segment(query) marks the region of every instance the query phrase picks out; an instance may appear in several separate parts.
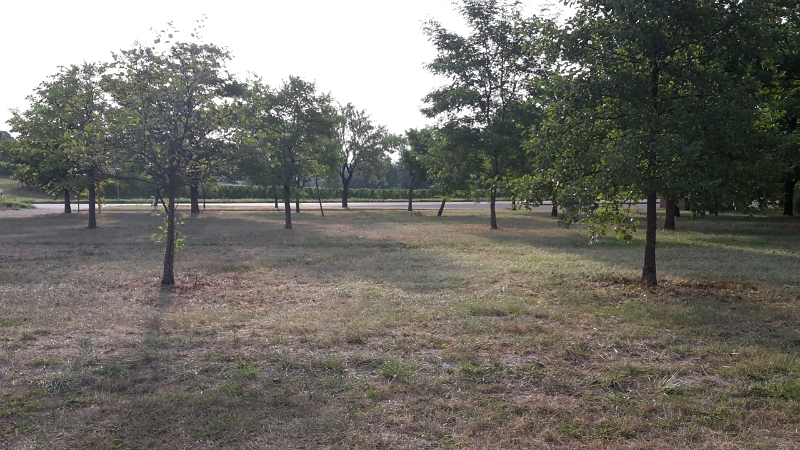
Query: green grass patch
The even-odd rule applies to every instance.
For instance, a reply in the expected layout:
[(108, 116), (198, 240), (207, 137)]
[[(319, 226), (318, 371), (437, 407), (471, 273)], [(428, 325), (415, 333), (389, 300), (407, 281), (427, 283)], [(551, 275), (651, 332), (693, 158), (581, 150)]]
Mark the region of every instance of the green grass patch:
[(33, 206), (31, 200), (23, 198), (18, 197), (14, 195), (4, 195), (0, 199), (0, 209), (11, 209), (32, 208)]

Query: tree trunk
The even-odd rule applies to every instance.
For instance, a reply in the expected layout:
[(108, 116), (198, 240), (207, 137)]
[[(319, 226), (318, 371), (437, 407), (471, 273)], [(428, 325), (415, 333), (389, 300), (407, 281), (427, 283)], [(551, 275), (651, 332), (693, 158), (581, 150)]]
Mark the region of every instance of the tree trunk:
[(199, 214), (200, 210), (199, 205), (199, 201), (198, 186), (195, 182), (190, 185), (190, 214)]
[(284, 184), (283, 187), (284, 199), (285, 221), (285, 229), (292, 229), (291, 216), (291, 207), (290, 188), (289, 184)]
[(349, 185), (349, 181), (351, 180), (347, 180), (343, 179), (342, 201), (342, 205), (343, 209), (348, 207)]
[(671, 197), (667, 197), (666, 204), (664, 230), (675, 230), (675, 212), (677, 208), (675, 200)]
[(298, 214), (300, 211), (300, 207), (299, 192), (295, 200), (295, 210)]
[(789, 179), (784, 184), (784, 205), (783, 215), (788, 216), (793, 216), (794, 202), (794, 188), (797, 181), (793, 179)]
[(277, 186), (273, 186), (274, 203), (274, 207), (276, 210), (279, 209), (278, 199)]
[(441, 217), (445, 206), (446, 200), (444, 197), (439, 208), (437, 215), (437, 217)]
[(174, 263), (176, 234), (175, 223), (175, 193), (171, 188), (168, 192), (168, 201), (166, 214), (167, 219), (166, 245), (161, 286), (171, 286), (175, 284), (174, 275)]
[(558, 217), (558, 206), (556, 201), (554, 197), (551, 201), (551, 217)]
[(318, 197), (319, 206), (320, 208), (321, 216), (324, 216), (324, 212), (322, 203), (321, 198), (321, 194), (318, 185), (318, 177), (315, 177), (315, 185)]
[(497, 225), (496, 212), (496, 196), (497, 190), (496, 185), (492, 185), (490, 192), (490, 229), (498, 229)]
[(88, 224), (88, 228), (93, 229), (97, 228), (96, 221), (96, 187), (94, 182), (90, 181), (88, 188), (88, 213), (89, 217)]
[(70, 214), (71, 212), (71, 206), (70, 193), (68, 189), (64, 189), (63, 194), (64, 192), (64, 213), (66, 214)]
[(647, 194), (646, 234), (645, 254), (642, 275), (642, 283), (648, 286), (653, 286), (657, 285), (656, 270), (656, 242), (657, 220), (656, 212), (657, 210), (657, 195), (654, 189)]
[(409, 188), (408, 197), (408, 204), (407, 211), (413, 211), (413, 187), (411, 187)]

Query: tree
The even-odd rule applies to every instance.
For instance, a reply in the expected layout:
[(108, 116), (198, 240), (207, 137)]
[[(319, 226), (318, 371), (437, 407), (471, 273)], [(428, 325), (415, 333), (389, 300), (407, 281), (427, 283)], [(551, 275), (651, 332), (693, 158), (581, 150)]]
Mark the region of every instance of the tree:
[(413, 211), (413, 190), (427, 180), (427, 170), (423, 161), (428, 151), (426, 141), (424, 136), (420, 136), (420, 131), (413, 129), (406, 131), (406, 138), (408, 145), (400, 151), (400, 156), (399, 160), (400, 164), (409, 176), (408, 211)]
[(385, 127), (374, 125), (364, 110), (358, 110), (350, 103), (345, 106), (339, 106), (339, 121), (337, 125), (335, 138), (338, 149), (338, 167), (337, 171), (342, 183), (342, 207), (347, 208), (350, 183), (355, 175), (364, 176), (372, 180), (383, 172), (389, 160), (388, 155), (402, 142), (399, 137), (390, 135)]
[(166, 213), (165, 240), (166, 247), (161, 285), (174, 285), (174, 254), (181, 242), (177, 239), (176, 221), (177, 197), (182, 188), (195, 179), (197, 168), (216, 158), (214, 151), (225, 143), (217, 120), (221, 110), (225, 108), (224, 93), (229, 80), (224, 71), (224, 63), (230, 59), (228, 52), (212, 44), (176, 42), (163, 49), (136, 44), (133, 48), (114, 55), (114, 65), (118, 70), (108, 81), (108, 87), (116, 103), (115, 118), (115, 138), (130, 156), (144, 166), (150, 179), (166, 194), (167, 200), (163, 205)]
[(800, 180), (800, 128), (797, 123), (800, 118), (800, 8), (795, 2), (779, 6), (771, 24), (765, 24), (765, 28), (774, 29), (778, 47), (775, 52), (765, 56), (771, 64), (766, 66), (771, 68), (769, 81), (765, 93), (768, 99), (765, 105), (771, 114), (778, 138), (774, 162), (780, 165), (778, 169), (780, 189), (782, 194), (783, 214), (789, 216), (794, 215), (795, 189)]
[(240, 142), (248, 154), (242, 161), (241, 170), (251, 182), (267, 186), (278, 184), (283, 188), (285, 219), (285, 228), (291, 229), (291, 198), (292, 188), (301, 176), (318, 174), (320, 163), (330, 160), (331, 147), (327, 142), (331, 139), (335, 122), (335, 114), (329, 94), (317, 94), (314, 83), (307, 82), (297, 77), (290, 77), (280, 88), (274, 90), (254, 79), (249, 83), (237, 107), (241, 110)]
[(554, 170), (567, 180), (560, 202), (567, 210), (564, 221), (584, 220), (597, 237), (612, 226), (619, 235), (629, 239), (636, 224), (629, 216), (630, 204), (643, 197), (647, 200), (645, 254), (641, 280), (648, 285), (656, 285), (656, 203), (658, 194), (692, 193), (693, 204), (719, 195), (731, 180), (740, 180), (742, 163), (752, 156), (757, 108), (754, 93), (758, 85), (750, 73), (756, 48), (748, 48), (758, 37), (756, 28), (748, 26), (759, 11), (749, 2), (700, 0), (590, 1), (575, 2), (576, 12), (566, 25), (556, 43), (568, 72), (562, 79), (560, 96), (564, 99), (552, 108), (549, 136), (557, 141)]
[(433, 74), (445, 77), (450, 83), (431, 92), (423, 100), (430, 105), (421, 111), (429, 117), (441, 117), (446, 123), (440, 130), (451, 143), (447, 148), (457, 153), (457, 159), (474, 161), (471, 174), (475, 181), (489, 188), (491, 229), (497, 229), (495, 202), (501, 186), (515, 168), (524, 167), (525, 152), (521, 148), (523, 127), (518, 127), (512, 110), (526, 99), (527, 85), (540, 68), (539, 60), (531, 53), (534, 26), (521, 19), (518, 2), (507, 2), (500, 0), (463, 0), (458, 9), (472, 32), (467, 36), (461, 36), (444, 28), (438, 21), (426, 22), (424, 32), (437, 49), (438, 55), (427, 67)]
[(103, 64), (85, 63), (61, 68), (59, 72), (41, 84), (29, 98), (32, 107), (22, 113), (14, 112), (11, 120), (12, 130), (18, 134), (18, 148), (22, 151), (16, 155), (19, 162), (24, 167), (16, 173), (16, 177), (54, 194), (64, 192), (65, 212), (69, 212), (69, 191), (88, 189), (89, 211), (88, 228), (96, 228), (95, 204), (98, 185), (115, 176), (118, 157), (109, 138), (107, 118), (108, 100), (101, 81), (106, 68)]

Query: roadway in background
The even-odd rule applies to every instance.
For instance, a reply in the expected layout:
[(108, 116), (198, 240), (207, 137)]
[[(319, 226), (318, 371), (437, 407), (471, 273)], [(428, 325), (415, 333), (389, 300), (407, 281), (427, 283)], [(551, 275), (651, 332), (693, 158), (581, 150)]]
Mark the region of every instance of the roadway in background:
[[(366, 209), (382, 209), (407, 210), (407, 201), (366, 202), (350, 201), (347, 208), (341, 208), (341, 202), (322, 202), (323, 210), (336, 211)], [(215, 203), (206, 203), (205, 211), (275, 211), (274, 202), (252, 203)], [(0, 217), (13, 216), (26, 216), (63, 213), (64, 205), (55, 203), (36, 203), (33, 208), (0, 211)], [(146, 203), (135, 204), (107, 203), (102, 206), (102, 210), (117, 212), (122, 211), (129, 212), (153, 210), (164, 210), (161, 206), (155, 207)], [(445, 210), (489, 210), (489, 202), (477, 202), (455, 201), (446, 203)], [(442, 201), (414, 201), (413, 206), (414, 210), (438, 210)], [(319, 202), (300, 202), (300, 212), (319, 211)], [(88, 211), (88, 206), (84, 203), (72, 203), (72, 213), (84, 213)], [(496, 206), (497, 210), (511, 209), (511, 201), (497, 201)], [(177, 211), (189, 211), (189, 203), (180, 203)], [(548, 209), (552, 207), (548, 203), (534, 209)], [(279, 211), (283, 211), (283, 203), (279, 203)], [(204, 209), (201, 201), (201, 211)], [(291, 206), (294, 210), (294, 201)]]
[[(334, 211), (368, 209), (407, 210), (407, 201), (364, 202), (349, 201), (349, 208), (341, 208), (341, 202), (322, 202), (324, 211)], [(273, 202), (247, 203), (207, 203), (204, 209), (201, 201), (201, 211), (282, 211), (284, 203), (279, 203), (279, 208), (275, 210)], [(21, 217), (45, 214), (52, 214), (63, 213), (64, 205), (55, 203), (36, 203), (33, 208), (13, 210), (0, 210), (0, 217)], [(163, 211), (162, 206), (155, 207), (147, 203), (132, 204), (114, 203), (107, 203), (102, 206), (103, 210), (111, 212), (131, 212), (156, 210)], [(446, 203), (445, 210), (473, 210), (478, 211), (489, 210), (489, 202), (481, 202), (455, 201)], [(413, 210), (437, 210), (441, 206), (441, 201), (414, 201)], [(300, 202), (300, 212), (311, 212), (319, 210), (319, 202)], [(85, 213), (89, 210), (86, 203), (72, 203), (72, 213)], [(496, 201), (497, 210), (511, 210), (511, 201)], [(539, 206), (531, 209), (546, 210), (551, 210), (551, 204), (547, 202)], [(179, 203), (178, 211), (187, 212), (189, 208), (189, 203)], [(292, 210), (296, 206), (293, 201)]]

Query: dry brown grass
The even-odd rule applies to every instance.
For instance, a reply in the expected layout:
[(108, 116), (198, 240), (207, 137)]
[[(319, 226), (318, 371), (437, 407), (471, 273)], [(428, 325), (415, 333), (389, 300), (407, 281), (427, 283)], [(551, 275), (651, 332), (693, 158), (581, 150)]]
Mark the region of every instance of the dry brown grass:
[(335, 211), (320, 217), (310, 212), (295, 216), (295, 231), (283, 230), (281, 213), (219, 212), (188, 218), (182, 229), (188, 246), (177, 257), (179, 285), (166, 291), (158, 287), (161, 248), (147, 240), (161, 220), (146, 213), (101, 213), (99, 230), (88, 230), (81, 215), (0, 219), (0, 446), (11, 448), (666, 448), (796, 448), (800, 425), (800, 315), (797, 309), (800, 280), (800, 229), (796, 220), (777, 218), (746, 219), (726, 217), (678, 224), (684, 231), (659, 235), (660, 287), (646, 290), (636, 283), (642, 248), (607, 240), (588, 248), (583, 232), (558, 228), (552, 220), (539, 213), (503, 212), (500, 231), (489, 231), (483, 213), (452, 213), (447, 217), (392, 211)]

